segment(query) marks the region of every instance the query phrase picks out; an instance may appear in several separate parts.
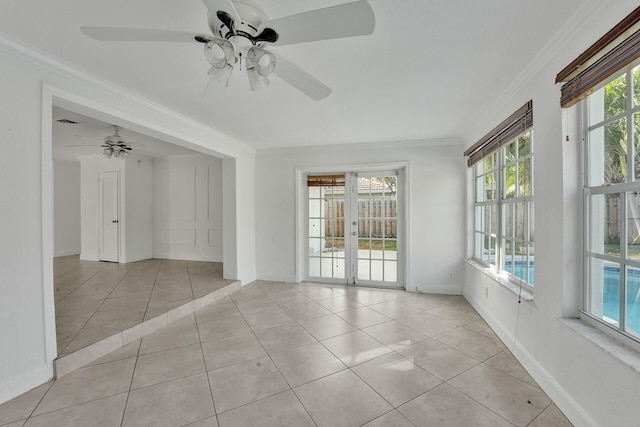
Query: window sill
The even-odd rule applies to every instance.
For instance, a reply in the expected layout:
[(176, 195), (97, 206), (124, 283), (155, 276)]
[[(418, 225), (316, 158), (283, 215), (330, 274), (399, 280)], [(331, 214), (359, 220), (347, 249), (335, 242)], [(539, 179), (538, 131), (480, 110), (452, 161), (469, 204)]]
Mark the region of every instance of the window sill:
[(534, 301), (534, 293), (526, 286), (521, 286), (513, 282), (505, 275), (498, 274), (492, 269), (472, 259), (467, 259), (466, 262), (471, 266), (497, 282), (511, 292), (518, 296), (525, 301)]
[(560, 318), (559, 320), (578, 334), (590, 341), (604, 351), (617, 359), (634, 370), (640, 373), (640, 353), (626, 346), (622, 343), (580, 319), (572, 318)]

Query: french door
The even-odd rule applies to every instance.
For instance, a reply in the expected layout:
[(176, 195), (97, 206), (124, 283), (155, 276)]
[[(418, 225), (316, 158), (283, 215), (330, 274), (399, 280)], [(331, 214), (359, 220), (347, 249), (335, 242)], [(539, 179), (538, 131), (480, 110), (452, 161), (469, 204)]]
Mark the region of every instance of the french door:
[(307, 224), (308, 251), (306, 276), (307, 280), (358, 285), (393, 287), (403, 287), (399, 238), (402, 225), (398, 213), (401, 208), (402, 198), (398, 198), (400, 181), (398, 171), (381, 171), (372, 173), (316, 174), (307, 176), (307, 195), (308, 199)]

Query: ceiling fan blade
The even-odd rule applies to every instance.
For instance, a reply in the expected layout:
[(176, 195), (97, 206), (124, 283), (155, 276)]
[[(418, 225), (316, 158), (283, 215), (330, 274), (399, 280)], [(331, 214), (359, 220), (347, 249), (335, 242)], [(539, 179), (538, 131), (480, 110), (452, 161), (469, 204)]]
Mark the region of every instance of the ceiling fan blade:
[(129, 41), (152, 42), (193, 42), (198, 35), (194, 33), (168, 30), (128, 28), (108, 27), (100, 27), (82, 26), (80, 29), (82, 33), (91, 38), (101, 41)]
[(73, 144), (71, 145), (65, 145), (65, 147), (96, 147), (100, 145), (95, 144)]
[(260, 26), (260, 30), (268, 27), (274, 29), (280, 36), (275, 45), (279, 46), (323, 40), (372, 34), (375, 27), (375, 15), (367, 0), (361, 0), (353, 2), (320, 9), (280, 18), (265, 22)]
[(234, 21), (234, 18), (228, 13), (222, 10), (218, 10), (216, 14), (218, 18), (229, 30), (231, 34), (235, 35), (236, 33)]
[(276, 55), (276, 65), (273, 73), (289, 84), (297, 89), (309, 97), (314, 100), (320, 100), (326, 98), (331, 92), (330, 88), (307, 72), (285, 59), (280, 55)]
[(236, 10), (231, 0), (202, 0), (204, 4), (207, 8), (209, 12), (216, 16), (218, 11), (232, 12), (236, 19), (241, 19)]
[(261, 33), (254, 37), (251, 37), (251, 40), (255, 43), (266, 42), (270, 43), (274, 43), (278, 40), (279, 36), (277, 32), (276, 31), (268, 27), (263, 29)]

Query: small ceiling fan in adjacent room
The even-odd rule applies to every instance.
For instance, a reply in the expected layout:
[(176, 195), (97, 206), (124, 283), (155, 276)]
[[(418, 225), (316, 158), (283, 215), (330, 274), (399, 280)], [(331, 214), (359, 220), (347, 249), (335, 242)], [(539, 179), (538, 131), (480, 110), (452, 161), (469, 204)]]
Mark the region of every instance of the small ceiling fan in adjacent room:
[[(127, 157), (132, 149), (127, 144), (131, 145), (133, 143), (127, 143), (119, 133), (121, 129), (119, 126), (113, 125), (112, 126), (114, 130), (114, 135), (109, 135), (104, 138), (104, 143), (99, 146), (104, 148), (102, 155), (108, 158), (118, 158), (123, 159)], [(65, 147), (82, 147), (88, 145), (68, 145)]]
[(208, 24), (212, 34), (198, 34), (170, 30), (84, 26), (80, 30), (90, 38), (102, 41), (137, 42), (199, 42), (204, 45), (204, 54), (211, 67), (208, 74), (212, 80), (226, 87), (235, 67), (246, 70), (251, 90), (256, 91), (269, 85), (268, 76), (272, 73), (314, 100), (323, 99), (331, 93), (331, 89), (307, 72), (266, 48), (310, 42), (371, 34), (375, 27), (375, 16), (367, 0), (360, 0), (340, 5), (323, 8), (270, 20), (260, 8), (249, 0), (202, 0), (208, 10)]

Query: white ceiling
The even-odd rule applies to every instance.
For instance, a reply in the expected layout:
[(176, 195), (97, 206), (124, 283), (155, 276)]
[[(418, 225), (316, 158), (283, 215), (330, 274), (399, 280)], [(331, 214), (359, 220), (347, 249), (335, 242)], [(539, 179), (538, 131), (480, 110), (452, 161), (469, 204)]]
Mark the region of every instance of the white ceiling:
[[(0, 31), (33, 47), (208, 125), (257, 148), (366, 142), (421, 140), (461, 137), (475, 109), (483, 109), (488, 100), (495, 99), (521, 73), (576, 9), (588, 2), (575, 0), (369, 0), (376, 16), (376, 27), (373, 35), (272, 48), (278, 53), (312, 74), (334, 90), (329, 97), (320, 101), (311, 100), (275, 76), (271, 77), (271, 86), (259, 92), (250, 92), (246, 76), (236, 69), (227, 88), (211, 84), (205, 96), (208, 66), (199, 43), (100, 42), (85, 37), (79, 30), (80, 25), (168, 29), (208, 34), (206, 8), (200, 0), (2, 0)], [(348, 2), (343, 0), (254, 0), (272, 18)]]
[[(102, 145), (106, 136), (114, 135), (114, 128), (110, 124), (82, 115), (59, 108), (54, 107), (52, 113), (52, 153), (54, 159), (72, 161), (79, 161), (78, 156), (94, 156), (101, 155), (103, 151)], [(121, 127), (119, 133), (128, 147), (132, 148), (132, 153), (138, 153), (153, 157), (168, 157), (192, 155), (200, 154), (194, 151), (147, 136)], [(75, 124), (57, 122), (61, 119), (72, 120)]]

